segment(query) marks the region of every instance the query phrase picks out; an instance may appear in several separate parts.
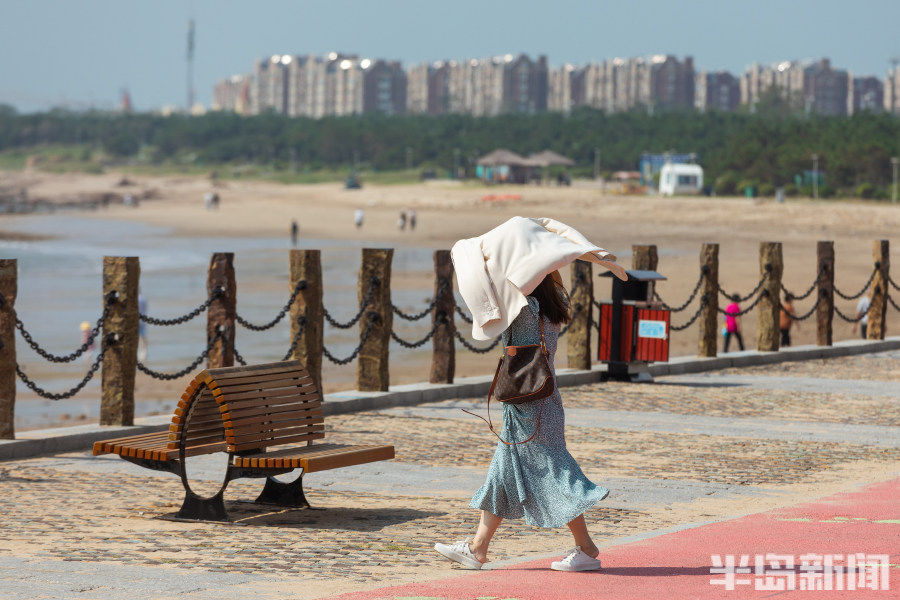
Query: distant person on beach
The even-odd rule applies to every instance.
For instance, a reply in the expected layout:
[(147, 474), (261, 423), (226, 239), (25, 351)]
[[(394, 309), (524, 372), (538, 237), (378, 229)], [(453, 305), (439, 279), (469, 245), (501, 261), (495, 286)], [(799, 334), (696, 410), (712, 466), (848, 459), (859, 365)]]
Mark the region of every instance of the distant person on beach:
[[(786, 292), (781, 307), (779, 319), (779, 324), (781, 336), (780, 347), (786, 347), (791, 345), (790, 331), (795, 319), (796, 315), (794, 311), (793, 300), (793, 296)], [(796, 326), (799, 330), (799, 321)]]
[(139, 203), (137, 198), (130, 193), (126, 193), (123, 198), (123, 204), (127, 206), (133, 207), (137, 207)]
[(290, 232), (291, 238), (291, 242), (293, 247), (297, 247), (299, 240), (299, 227), (298, 223), (295, 218), (291, 223), (291, 228)]
[[(867, 339), (867, 334), (868, 312), (870, 308), (871, 302), (872, 288), (868, 292), (859, 299), (856, 311), (856, 318), (860, 320), (858, 322), (860, 329), (862, 339)], [(855, 333), (857, 328), (857, 323), (853, 323), (852, 328), (852, 332)]]
[(402, 209), (399, 214), (397, 224), (398, 230), (403, 231), (405, 230), (407, 222), (407, 214), (406, 209)]
[[(139, 318), (138, 325), (139, 325), (138, 360), (142, 362), (146, 360), (148, 348), (146, 334), (146, 324), (143, 319)], [(138, 299), (138, 303), (139, 315), (147, 315), (148, 304), (146, 298), (139, 292)]]
[(417, 223), (417, 215), (415, 209), (410, 209), (408, 212), (408, 219), (410, 231), (414, 231), (416, 227)]
[(364, 221), (364, 210), (360, 208), (354, 212), (354, 222), (356, 229), (360, 229), (363, 225)]
[(206, 210), (212, 210), (213, 206), (213, 200), (214, 194), (211, 192), (207, 192), (204, 196), (204, 202)]
[[(83, 321), (80, 325), (82, 345), (87, 343), (91, 333), (91, 327), (89, 322)], [(88, 346), (85, 353), (86, 361), (90, 364), (93, 360), (93, 352), (95, 345), (93, 341)]]
[(724, 352), (728, 352), (729, 347), (732, 337), (736, 338), (740, 350), (743, 351), (744, 347), (741, 331), (740, 308), (738, 302), (739, 297), (733, 294), (730, 298), (731, 302), (726, 308)]

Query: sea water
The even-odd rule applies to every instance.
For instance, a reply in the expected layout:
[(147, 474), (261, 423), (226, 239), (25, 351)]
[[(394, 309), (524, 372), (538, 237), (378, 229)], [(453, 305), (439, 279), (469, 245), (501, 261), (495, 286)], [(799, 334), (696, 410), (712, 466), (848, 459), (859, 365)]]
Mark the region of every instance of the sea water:
[[(17, 314), (38, 344), (54, 354), (68, 354), (81, 344), (80, 324), (85, 320), (93, 326), (102, 311), (102, 265), (104, 256), (137, 256), (140, 260), (140, 290), (147, 303), (146, 313), (155, 318), (172, 318), (188, 312), (206, 299), (206, 272), (212, 252), (234, 252), (238, 313), (252, 323), (268, 323), (285, 304), (290, 293), (288, 252), (291, 247), (287, 237), (188, 236), (176, 235), (168, 228), (130, 222), (57, 215), (18, 218), (16, 232), (55, 235), (52, 239), (29, 241), (0, 241), (0, 257), (18, 259)], [(385, 245), (357, 240), (320, 240), (301, 237), (300, 247), (322, 249), (324, 304), (336, 319), (345, 321), (358, 310), (357, 283), (361, 248)], [(170, 327), (146, 326), (147, 354), (143, 362), (153, 370), (171, 372), (185, 368), (206, 346), (206, 319), (204, 313), (187, 323)], [(20, 381), (15, 424), (19, 428), (53, 424), (64, 414), (95, 419), (99, 409), (100, 373), (73, 399), (57, 402), (33, 399)], [(86, 356), (68, 364), (49, 364), (31, 350), (17, 333), (17, 362), (47, 390), (55, 393), (73, 386), (91, 364)], [(289, 322), (287, 317), (272, 329), (259, 333), (237, 326), (236, 347), (249, 363), (281, 360), (290, 344)], [(391, 271), (432, 272), (432, 249), (419, 247), (396, 247)], [(338, 331), (326, 325), (325, 344), (336, 357), (348, 356), (358, 342), (358, 327)], [(391, 298), (396, 305), (418, 312), (433, 292), (430, 284), (427, 289), (393, 289)], [(395, 322), (409, 340), (422, 337), (431, 325), (428, 318), (410, 327)], [(137, 398), (139, 415), (154, 409)], [(408, 351), (392, 343), (391, 354), (401, 356)]]

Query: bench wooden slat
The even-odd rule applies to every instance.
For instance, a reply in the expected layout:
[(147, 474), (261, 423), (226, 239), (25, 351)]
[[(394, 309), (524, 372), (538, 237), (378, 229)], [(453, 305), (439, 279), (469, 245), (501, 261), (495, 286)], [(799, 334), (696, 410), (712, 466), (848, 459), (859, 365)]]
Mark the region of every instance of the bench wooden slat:
[[(286, 387), (266, 390), (265, 397), (274, 399), (279, 397), (297, 395), (306, 395), (312, 397), (318, 397), (319, 395), (314, 385), (310, 385), (291, 387)], [(255, 399), (261, 397), (261, 393), (253, 392), (232, 393), (230, 392), (224, 393), (218, 397), (219, 405), (224, 404)]]
[(271, 415), (276, 418), (281, 418), (280, 413), (295, 411), (302, 412), (317, 409), (321, 407), (321, 402), (315, 401), (307, 401), (294, 404), (289, 404), (269, 406), (252, 407), (245, 409), (240, 409), (233, 412), (227, 410), (221, 414), (226, 426), (230, 423), (267, 415)]
[(264, 402), (255, 402), (244, 405), (237, 404), (223, 405), (224, 409), (222, 413), (223, 419), (228, 420), (233, 420), (256, 415), (269, 414), (294, 410), (300, 411), (320, 407), (322, 403), (317, 399), (311, 399), (307, 397), (297, 396), (292, 396), (281, 399), (272, 399), (272, 403)]
[(245, 377), (249, 375), (264, 375), (268, 374), (304, 370), (301, 362), (296, 360), (256, 365), (225, 367), (205, 370), (206, 378), (219, 382), (240, 377)]
[(277, 373), (265, 374), (248, 374), (240, 377), (236, 377), (223, 380), (216, 379), (207, 385), (211, 390), (218, 389), (224, 390), (235, 386), (251, 384), (254, 385), (259, 384), (263, 387), (270, 387), (270, 382), (286, 379), (297, 381), (311, 380), (311, 376), (303, 374), (296, 369)]
[(319, 431), (324, 431), (324, 426), (321, 419), (318, 423), (314, 423), (311, 421), (303, 421), (301, 425), (273, 429), (264, 431), (250, 431), (246, 433), (233, 434), (226, 437), (229, 443), (239, 445), (257, 440), (261, 441), (267, 445), (275, 445), (269, 442), (275, 439)]
[(267, 435), (271, 432), (275, 432), (279, 433), (285, 431), (289, 428), (304, 427), (324, 423), (324, 417), (321, 414), (317, 415), (310, 415), (305, 418), (293, 418), (289, 420), (279, 421), (266, 421), (242, 426), (238, 431), (243, 435), (235, 436), (235, 429), (225, 429), (225, 435), (237, 442), (241, 442), (248, 438), (258, 437)]
[(239, 444), (228, 443), (228, 448), (230, 452), (239, 452), (245, 450), (261, 449), (270, 446), (280, 445), (289, 443), (319, 439), (325, 438), (324, 429), (320, 431), (299, 435), (277, 438)]
[(234, 465), (240, 467), (273, 468), (303, 468), (305, 473), (390, 459), (394, 457), (394, 447), (389, 445), (363, 445), (355, 446), (339, 444), (321, 444), (312, 446), (294, 447), (263, 454), (244, 456), (238, 456), (234, 458)]
[(225, 419), (224, 424), (226, 431), (229, 429), (251, 427), (259, 423), (280, 423), (291, 418), (310, 417), (323, 417), (323, 411), (320, 405), (310, 405), (309, 408), (298, 411), (292, 410), (289, 412), (270, 412), (247, 417), (242, 417), (238, 419)]
[(292, 378), (288, 377), (284, 377), (279, 379), (261, 383), (248, 382), (235, 385), (225, 386), (210, 384), (210, 389), (216, 397), (244, 392), (264, 393), (268, 390), (276, 390), (282, 388), (295, 388), (306, 386), (310, 386), (310, 381), (308, 377), (301, 378), (297, 377)]

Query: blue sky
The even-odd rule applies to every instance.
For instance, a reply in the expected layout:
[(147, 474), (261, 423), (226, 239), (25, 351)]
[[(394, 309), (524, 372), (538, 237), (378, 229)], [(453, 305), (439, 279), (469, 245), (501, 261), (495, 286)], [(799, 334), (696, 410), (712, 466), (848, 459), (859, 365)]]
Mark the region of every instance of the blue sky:
[(635, 0), (614, 2), (578, 0), (455, 1), (371, 0), (254, 0), (0, 0), (0, 103), (10, 103), (22, 110), (42, 109), (65, 102), (73, 108), (114, 106), (122, 88), (128, 88), (138, 110), (185, 103), (185, 41), (188, 18), (197, 19), (196, 84), (199, 101), (208, 103), (215, 80), (251, 69), (254, 59), (273, 53), (323, 53), (334, 50), (410, 62), (514, 53), (547, 54), (551, 64), (578, 63), (612, 57), (668, 53), (694, 56), (697, 69), (725, 69), (740, 73), (752, 61), (767, 63), (785, 59), (831, 57), (835, 65), (859, 74), (886, 75), (890, 56), (900, 56), (900, 0)]

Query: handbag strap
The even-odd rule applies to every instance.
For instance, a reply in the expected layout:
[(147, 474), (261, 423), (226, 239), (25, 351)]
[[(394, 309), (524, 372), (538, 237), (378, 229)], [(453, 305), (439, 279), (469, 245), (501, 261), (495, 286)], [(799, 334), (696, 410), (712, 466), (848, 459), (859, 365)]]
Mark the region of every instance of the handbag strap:
[[(527, 443), (535, 437), (539, 427), (542, 410), (546, 398), (542, 399), (539, 409), (535, 428), (533, 433), (525, 440), (517, 442), (509, 442), (503, 439), (494, 429), (492, 422), (490, 410), (490, 403), (504, 358), (505, 354), (505, 347), (504, 350), (504, 355), (498, 360), (498, 364), (490, 386), (487, 401), (487, 419), (466, 409), (461, 409), (462, 411), (479, 418), (488, 424), (490, 431), (503, 443), (510, 446)], [(538, 318), (540, 327), (541, 343), (541, 348), (546, 358), (548, 354), (545, 343), (543, 321), (542, 317), (538, 313)]]

